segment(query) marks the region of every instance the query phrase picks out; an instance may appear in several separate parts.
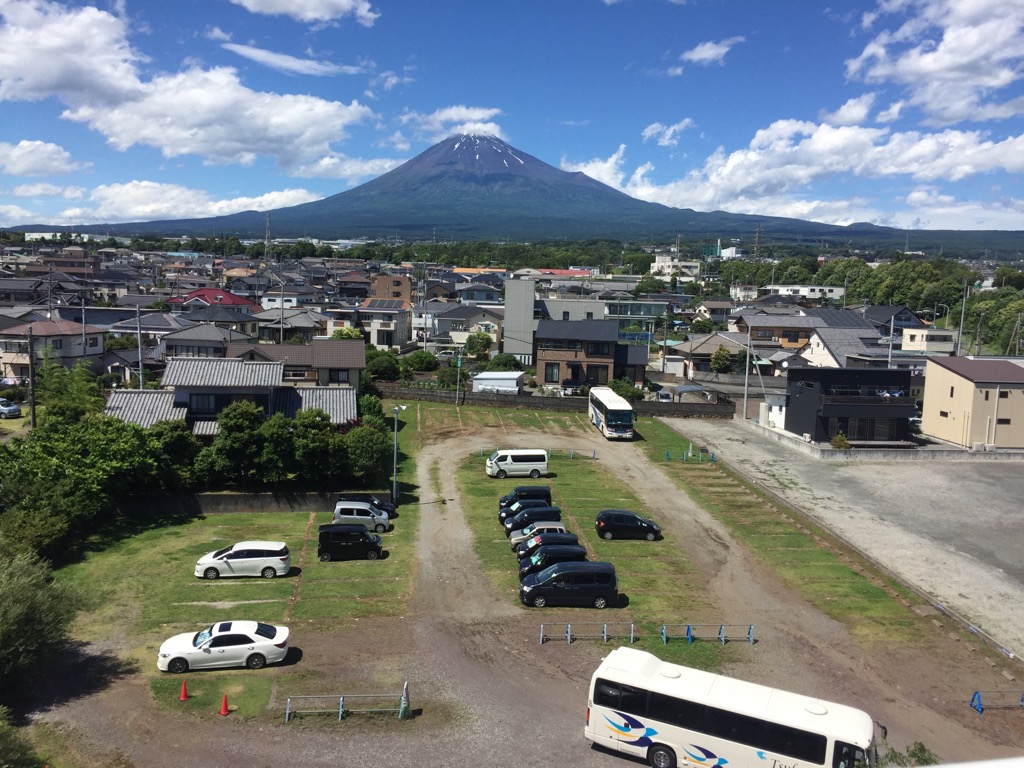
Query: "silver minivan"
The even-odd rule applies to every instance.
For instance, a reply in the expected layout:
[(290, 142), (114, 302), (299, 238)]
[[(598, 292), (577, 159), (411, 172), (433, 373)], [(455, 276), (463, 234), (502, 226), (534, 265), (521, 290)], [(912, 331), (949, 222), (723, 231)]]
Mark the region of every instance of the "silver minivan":
[(361, 525), (370, 530), (380, 533), (389, 529), (389, 518), (387, 513), (371, 504), (366, 502), (339, 500), (334, 510), (331, 522), (335, 524), (350, 524)]
[(499, 449), (489, 456), (485, 465), (486, 472), (488, 476), (502, 479), (506, 477), (524, 477), (528, 476), (534, 478), (549, 474), (547, 451), (542, 449)]

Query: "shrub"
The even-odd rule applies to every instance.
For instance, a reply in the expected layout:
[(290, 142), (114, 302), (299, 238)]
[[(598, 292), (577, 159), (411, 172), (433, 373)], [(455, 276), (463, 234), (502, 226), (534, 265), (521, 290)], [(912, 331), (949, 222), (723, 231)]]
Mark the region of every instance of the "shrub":
[(848, 450), (852, 447), (844, 433), (839, 432), (829, 441), (832, 448), (839, 450)]

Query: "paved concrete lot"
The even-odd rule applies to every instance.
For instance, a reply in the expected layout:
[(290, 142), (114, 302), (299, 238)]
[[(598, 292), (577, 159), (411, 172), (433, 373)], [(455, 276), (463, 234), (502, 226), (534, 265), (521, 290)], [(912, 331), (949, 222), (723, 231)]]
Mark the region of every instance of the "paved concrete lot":
[(925, 461), (882, 463), (856, 462), (823, 462), (760, 435), (757, 429), (740, 420), (665, 419), (666, 423), (736, 469), (809, 514), (904, 580), (974, 625), (1012, 653), (1024, 653), (1024, 537), (1021, 506), (1024, 495), (1024, 461)]

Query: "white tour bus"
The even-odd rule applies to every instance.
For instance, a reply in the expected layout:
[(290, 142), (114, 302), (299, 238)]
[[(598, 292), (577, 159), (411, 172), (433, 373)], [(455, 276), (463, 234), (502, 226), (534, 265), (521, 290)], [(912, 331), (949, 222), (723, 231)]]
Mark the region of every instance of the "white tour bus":
[(875, 764), (874, 723), (868, 714), (854, 708), (661, 661), (653, 654), (622, 646), (605, 657), (591, 679), (584, 737), (599, 745), (647, 760), (654, 768), (674, 768), (678, 763), (690, 766), (741, 768), (872, 768)]
[(589, 394), (589, 416), (591, 421), (606, 438), (614, 438), (633, 439), (633, 410), (629, 402), (617, 394), (610, 387), (592, 387)]
[(536, 478), (549, 473), (547, 451), (542, 449), (499, 449), (487, 458), (485, 466), (488, 476), (500, 478), (522, 476)]

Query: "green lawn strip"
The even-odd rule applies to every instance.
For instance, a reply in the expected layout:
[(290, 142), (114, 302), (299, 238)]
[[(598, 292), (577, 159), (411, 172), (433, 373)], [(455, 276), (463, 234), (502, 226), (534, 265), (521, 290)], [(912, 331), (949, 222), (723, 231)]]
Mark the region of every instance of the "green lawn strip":
[[(606, 560), (615, 563), (620, 590), (629, 603), (625, 610), (568, 609), (578, 622), (633, 622), (644, 646), (661, 657), (712, 670), (729, 658), (730, 653), (703, 643), (671, 642), (667, 647), (661, 643), (661, 624), (683, 623), (712, 609), (703, 598), (703, 589), (691, 580), (692, 568), (670, 536), (660, 542), (632, 541), (604, 541), (598, 537), (593, 523), (599, 510), (620, 506), (651, 517), (634, 492), (604, 470), (600, 458), (596, 462), (589, 453), (572, 459), (563, 451), (551, 458), (552, 477), (539, 481), (551, 485), (553, 502), (562, 508), (562, 518), (570, 532), (576, 533), (594, 561)], [(457, 474), (465, 515), (474, 537), (474, 547), (490, 584), (509, 600), (517, 601), (519, 580), (516, 574), (516, 561), (497, 519), (497, 499), (517, 484), (537, 481), (507, 479), (500, 481), (485, 477), (476, 455), (463, 460)], [(524, 619), (544, 620), (544, 611), (534, 611), (535, 617), (524, 611)]]
[[(214, 671), (181, 675), (165, 675), (151, 679), (150, 686), (155, 702), (160, 709), (204, 718), (217, 718), (222, 708), (225, 694), (227, 696), (229, 709), (234, 708), (227, 717), (238, 719), (256, 718), (266, 713), (273, 683), (273, 667), (258, 672)], [(188, 697), (187, 701), (179, 701), (183, 681), (186, 685)]]
[[(698, 503), (729, 527), (737, 538), (817, 607), (861, 636), (873, 639), (896, 632), (904, 639), (920, 638), (920, 624), (909, 610), (834, 553), (831, 537), (808, 521), (803, 522), (801, 531), (776, 501), (768, 499), (718, 461), (712, 463), (706, 454), (704, 463), (678, 460), (692, 442), (662, 423), (646, 425), (644, 448), (652, 462), (656, 462)], [(665, 462), (666, 450), (674, 458)]]

